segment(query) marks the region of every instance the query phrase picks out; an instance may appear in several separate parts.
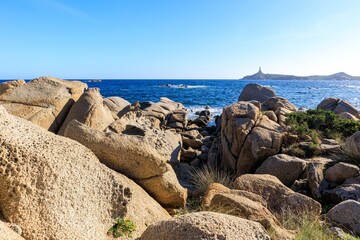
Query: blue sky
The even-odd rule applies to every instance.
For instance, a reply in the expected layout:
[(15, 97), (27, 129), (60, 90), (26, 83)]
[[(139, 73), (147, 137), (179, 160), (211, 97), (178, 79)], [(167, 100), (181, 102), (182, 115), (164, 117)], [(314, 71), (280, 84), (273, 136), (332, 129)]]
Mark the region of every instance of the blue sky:
[(64, 78), (214, 78), (222, 79), (229, 78), (235, 79), (256, 72), (260, 65), (264, 72), (304, 75), (319, 74), (329, 74), (341, 71), (360, 76), (360, 1), (354, 0), (221, 0), (96, 0), (2, 0), (0, 4), (0, 79), (19, 78), (33, 78), (43, 75), (48, 75)]

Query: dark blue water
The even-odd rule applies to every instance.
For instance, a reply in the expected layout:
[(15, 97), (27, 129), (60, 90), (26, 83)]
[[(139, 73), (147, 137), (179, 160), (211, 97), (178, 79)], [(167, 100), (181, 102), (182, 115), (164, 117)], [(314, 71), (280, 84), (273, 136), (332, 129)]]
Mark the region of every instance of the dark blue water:
[[(347, 100), (355, 106), (360, 108), (360, 81), (351, 81), (335, 80), (331, 81), (295, 80), (290, 81), (278, 80), (267, 81), (265, 80), (254, 81), (246, 80), (104, 80), (101, 82), (88, 82), (88, 80), (81, 80), (87, 83), (89, 87), (98, 87), (104, 97), (115, 96), (119, 96), (124, 98), (130, 102), (138, 101), (150, 101), (157, 102), (160, 97), (167, 97), (175, 101), (181, 102), (190, 110), (196, 111), (206, 106), (210, 106), (215, 114), (220, 114), (223, 107), (237, 101), (239, 95), (245, 85), (249, 83), (256, 83), (273, 88), (278, 95), (287, 98), (298, 107), (309, 108), (315, 108), (324, 98), (331, 97), (335, 97)], [(170, 83), (171, 87), (163, 86)]]
[[(106, 97), (113, 96), (119, 96), (124, 98), (131, 102), (138, 101), (157, 101), (163, 96), (182, 103), (191, 110), (197, 110), (209, 105), (213, 109), (214, 113), (220, 113), (223, 107), (237, 101), (239, 95), (245, 85), (249, 83), (256, 83), (270, 87), (275, 90), (276, 94), (284, 97), (288, 99), (298, 107), (309, 108), (315, 108), (324, 98), (331, 97), (335, 97), (347, 100), (355, 106), (360, 108), (360, 81), (344, 81), (336, 80), (332, 81), (306, 80), (305, 81), (293, 80), (286, 81), (282, 80), (273, 80), (269, 81), (263, 80), (258, 81), (248, 80), (151, 80), (104, 80), (101, 82), (86, 82), (89, 87), (96, 87), (100, 88), (102, 95)], [(163, 86), (170, 83), (171, 87)]]

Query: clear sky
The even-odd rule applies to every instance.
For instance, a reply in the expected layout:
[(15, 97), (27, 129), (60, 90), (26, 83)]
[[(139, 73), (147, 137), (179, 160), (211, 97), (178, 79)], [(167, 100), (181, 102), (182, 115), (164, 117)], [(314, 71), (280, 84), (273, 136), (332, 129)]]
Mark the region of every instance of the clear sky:
[(33, 78), (44, 75), (49, 75), (62, 78), (217, 78), (237, 78), (257, 72), (259, 65), (264, 72), (304, 75), (319, 74), (329, 74), (341, 71), (360, 76), (360, 0), (185, 0), (0, 0), (0, 79), (19, 78)]

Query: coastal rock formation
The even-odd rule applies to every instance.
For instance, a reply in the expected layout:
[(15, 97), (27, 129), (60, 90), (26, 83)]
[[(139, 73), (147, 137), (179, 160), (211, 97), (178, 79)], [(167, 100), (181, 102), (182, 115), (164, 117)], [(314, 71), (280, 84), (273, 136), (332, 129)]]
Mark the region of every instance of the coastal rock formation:
[(208, 187), (206, 194), (203, 199), (203, 207), (213, 210), (217, 210), (225, 212), (231, 215), (247, 219), (248, 220), (259, 222), (267, 231), (273, 231), (277, 239), (293, 239), (294, 235), (281, 226), (279, 222), (275, 217), (266, 207), (266, 203), (261, 196), (249, 192), (238, 190), (232, 190), (225, 187), (220, 184), (213, 184)]
[(348, 230), (353, 231), (358, 235), (360, 236), (360, 226), (359, 222), (360, 210), (360, 202), (352, 200), (348, 200), (341, 203), (340, 203), (334, 207), (327, 213), (326, 217), (331, 221), (341, 225), (348, 229)]
[(358, 119), (360, 119), (360, 114), (358, 110), (348, 102), (344, 100), (342, 100), (338, 98), (326, 98), (328, 99), (324, 99), (317, 107), (317, 109), (321, 109), (325, 110), (332, 111), (337, 114), (346, 113), (348, 113), (354, 116)]
[(341, 147), (345, 154), (356, 160), (360, 160), (360, 131), (358, 131), (346, 139), (345, 143), (341, 146)]
[(104, 99), (103, 101), (104, 103), (112, 113), (113, 117), (116, 118), (117, 118), (117, 114), (126, 107), (130, 105), (132, 105), (128, 101), (124, 99), (119, 97), (113, 96), (114, 97), (109, 97)]
[(331, 182), (338, 183), (342, 183), (348, 178), (359, 176), (360, 172), (360, 168), (355, 165), (346, 163), (340, 162), (329, 168), (325, 171), (325, 179), (326, 179)]
[(283, 211), (288, 211), (295, 215), (300, 215), (306, 212), (312, 214), (316, 216), (320, 215), (321, 211), (321, 205), (316, 201), (304, 195), (295, 192), (288, 188), (284, 185), (275, 177), (271, 175), (265, 174), (244, 174), (236, 179), (234, 182), (234, 188), (236, 189), (248, 191), (262, 196), (267, 203), (270, 211), (276, 214), (282, 215)]
[(275, 93), (271, 88), (259, 85), (260, 84), (247, 84), (242, 91), (238, 99), (238, 101), (248, 101), (255, 100), (260, 102), (260, 103), (264, 102), (270, 98), (273, 97), (275, 97)]
[(232, 170), (237, 174), (248, 173), (254, 170), (258, 166), (268, 157), (279, 153), (283, 137), (282, 128), (277, 123), (272, 121), (266, 115), (261, 115), (259, 107), (258, 107), (252, 103), (240, 101), (228, 107), (225, 107), (222, 114), (221, 125), (221, 152), (222, 165)]
[(99, 162), (98, 158), (87, 148), (73, 140), (53, 134), (27, 121), (8, 114), (4, 108), (0, 106), (0, 209), (5, 219), (20, 226), (23, 232), (23, 237), (28, 240), (55, 239), (63, 240), (82, 239), (108, 239), (107, 232), (119, 217), (130, 219), (136, 223), (137, 227), (134, 237), (139, 236), (148, 225), (156, 221), (168, 219), (170, 217), (166, 211), (141, 188), (131, 180), (124, 176), (109, 169)]
[(306, 161), (296, 157), (283, 154), (277, 154), (279, 155), (272, 156), (266, 159), (256, 171), (255, 174), (268, 174), (272, 175), (276, 177), (285, 185), (289, 187), (293, 184), (295, 180), (299, 179), (303, 174), (305, 170), (307, 165)]
[(187, 111), (185, 107), (180, 103), (175, 102), (165, 97), (161, 97), (159, 102), (155, 103), (142, 104), (141, 109), (143, 111), (144, 115), (158, 119), (162, 124), (171, 128), (175, 128), (181, 129), (187, 126)]
[(327, 202), (334, 203), (336, 204), (346, 200), (360, 200), (360, 184), (346, 184), (338, 186), (336, 188), (323, 191), (323, 196), (322, 194), (323, 199), (327, 201)]
[(73, 105), (65, 120), (58, 133), (60, 135), (64, 135), (64, 132), (69, 123), (74, 119), (94, 129), (100, 130), (102, 131), (114, 121), (112, 114), (108, 107), (104, 104), (104, 100), (100, 93), (100, 90), (97, 88), (89, 88), (86, 92), (82, 94), (78, 101)]
[(7, 111), (12, 114), (32, 122), (48, 130), (56, 133), (58, 131), (66, 117), (66, 116), (74, 102), (77, 100), (87, 87), (87, 85), (81, 82), (75, 81), (67, 81), (51, 77), (39, 77), (25, 84), (21, 81), (16, 83), (3, 83), (7, 86), (11, 85), (12, 86), (0, 95), (0, 104), (4, 106)]
[(197, 240), (201, 240), (205, 239), (210, 240), (222, 239), (233, 240), (245, 239), (250, 240), (270, 240), (270, 238), (265, 230), (259, 223), (247, 220), (237, 217), (219, 213), (211, 212), (198, 212), (196, 213), (191, 213), (175, 218), (171, 220), (158, 222), (148, 227), (141, 237), (142, 240), (168, 240), (170, 235), (172, 240), (186, 240), (190, 239)]
[(73, 119), (66, 129), (64, 135), (79, 142), (92, 150), (102, 163), (134, 180), (139, 184), (152, 196), (165, 207), (180, 207), (184, 206), (186, 199), (186, 190), (180, 186), (175, 173), (172, 167), (169, 163), (178, 162), (181, 145), (181, 140), (179, 136), (169, 131), (164, 131), (134, 124), (120, 133), (112, 132), (104, 132), (93, 129)]
[(282, 97), (276, 96), (274, 97), (269, 98), (264, 102), (262, 104), (262, 110), (264, 111), (271, 110), (275, 112), (277, 112), (279, 108), (284, 108), (290, 111), (297, 111), (297, 107), (294, 105), (288, 100)]

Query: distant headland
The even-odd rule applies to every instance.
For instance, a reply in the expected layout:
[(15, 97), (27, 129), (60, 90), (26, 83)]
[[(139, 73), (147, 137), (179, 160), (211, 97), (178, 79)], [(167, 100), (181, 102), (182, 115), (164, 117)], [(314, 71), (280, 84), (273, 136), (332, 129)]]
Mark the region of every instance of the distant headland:
[(248, 75), (242, 78), (241, 80), (360, 80), (360, 76), (352, 76), (344, 72), (341, 72), (330, 75), (322, 75), (302, 76), (289, 75), (279, 74), (271, 74), (263, 73), (260, 67), (258, 72), (252, 75)]

